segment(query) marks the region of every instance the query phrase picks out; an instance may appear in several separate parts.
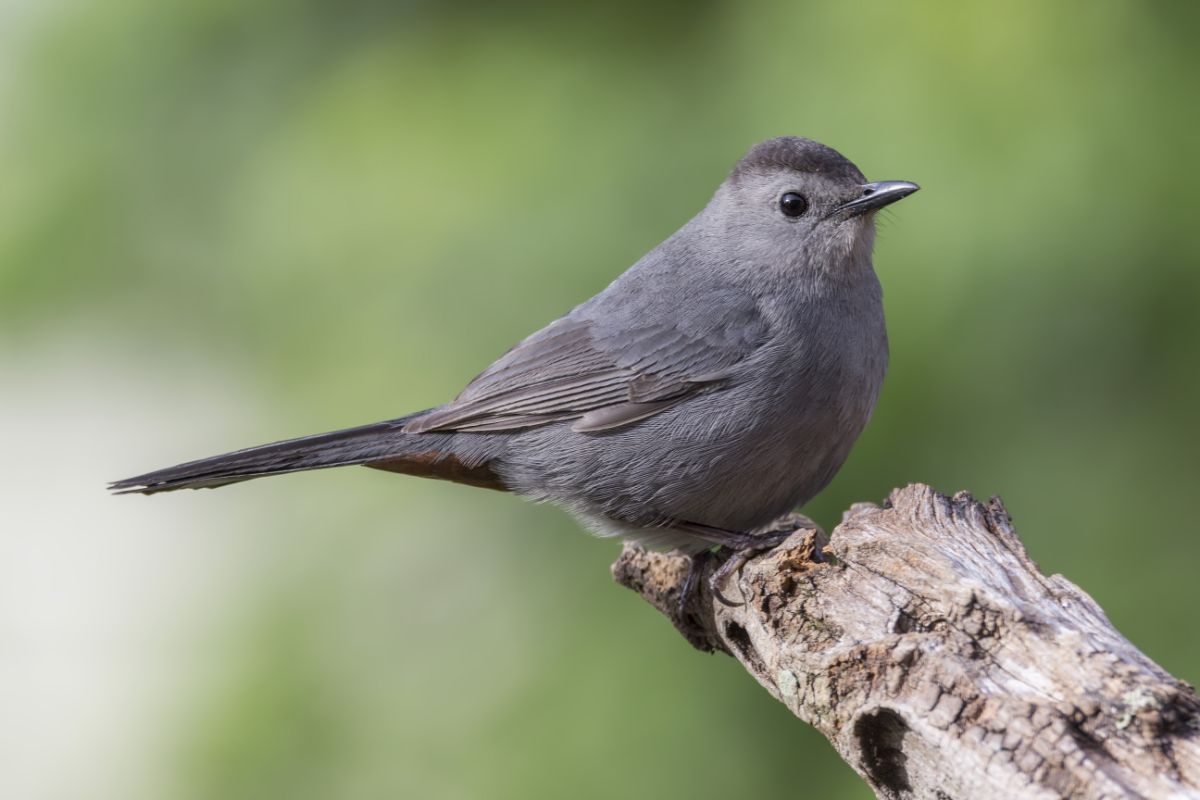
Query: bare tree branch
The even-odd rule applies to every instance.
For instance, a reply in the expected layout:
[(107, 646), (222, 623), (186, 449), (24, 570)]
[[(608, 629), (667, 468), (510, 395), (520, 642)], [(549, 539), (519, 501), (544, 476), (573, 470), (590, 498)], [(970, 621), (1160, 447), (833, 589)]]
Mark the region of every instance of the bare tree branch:
[(895, 491), (884, 508), (860, 503), (848, 511), (822, 554), (817, 531), (800, 530), (776, 550), (751, 560), (725, 589), (743, 604), (730, 608), (714, 599), (705, 581), (682, 619), (675, 608), (688, 566), (686, 557), (627, 546), (613, 569), (616, 580), (641, 595), (668, 617), (695, 647), (731, 653), (759, 683), (802, 720), (818, 728), (880, 797), (985, 800), (992, 798), (1200, 798), (1200, 701), (1190, 686), (1170, 676), (1116, 631), (1092, 598), (1061, 575), (1045, 576), (1029, 558), (998, 498), (982, 505), (963, 492), (950, 499), (921, 484)]

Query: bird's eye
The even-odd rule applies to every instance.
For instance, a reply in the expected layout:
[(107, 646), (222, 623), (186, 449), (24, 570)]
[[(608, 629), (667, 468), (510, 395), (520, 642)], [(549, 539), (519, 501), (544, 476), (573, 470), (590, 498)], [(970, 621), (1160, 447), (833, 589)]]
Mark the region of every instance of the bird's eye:
[(788, 192), (783, 194), (780, 200), (780, 209), (787, 217), (798, 217), (805, 213), (808, 208), (808, 202), (803, 195), (793, 192)]

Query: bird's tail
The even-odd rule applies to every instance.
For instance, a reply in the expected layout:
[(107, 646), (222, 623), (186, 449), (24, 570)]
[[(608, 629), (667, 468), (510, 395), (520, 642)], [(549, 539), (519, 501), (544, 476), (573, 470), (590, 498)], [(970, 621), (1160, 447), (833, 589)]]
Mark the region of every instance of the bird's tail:
[(407, 474), (444, 479), (488, 488), (505, 489), (485, 460), (479, 457), (465, 458), (451, 450), (452, 434), (438, 433), (413, 434), (404, 432), (404, 426), (420, 414), (407, 417), (259, 446), (189, 462), (110, 483), (109, 488), (112, 492), (149, 494), (187, 488), (212, 488), (264, 476), (350, 465), (361, 465)]

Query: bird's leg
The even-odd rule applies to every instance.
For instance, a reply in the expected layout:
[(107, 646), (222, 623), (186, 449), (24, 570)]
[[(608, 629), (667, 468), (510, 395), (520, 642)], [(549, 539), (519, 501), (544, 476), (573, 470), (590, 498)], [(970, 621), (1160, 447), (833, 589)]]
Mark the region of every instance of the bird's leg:
[[(722, 591), (729, 577), (740, 570), (754, 556), (771, 550), (784, 542), (798, 529), (807, 528), (815, 529), (823, 534), (823, 530), (808, 517), (800, 514), (792, 514), (787, 517), (784, 526), (759, 533), (749, 534), (693, 523), (680, 523), (675, 527), (701, 539), (731, 550), (732, 554), (709, 579), (709, 586), (713, 596), (725, 605), (733, 607), (743, 604), (729, 600)], [(681, 611), (689, 595), (696, 587), (708, 556), (701, 560), (699, 555), (694, 557), (681, 597)], [(813, 555), (819, 559), (819, 552)], [(704, 551), (710, 555), (712, 551)]]
[(782, 543), (794, 533), (794, 529), (787, 530), (775, 530), (761, 534), (749, 535), (748, 540), (739, 547), (730, 547), (732, 554), (709, 579), (709, 586), (713, 595), (718, 601), (727, 606), (734, 607), (744, 604), (727, 598), (723, 590), (730, 577), (741, 570), (753, 557), (773, 549)]
[(680, 620), (686, 619), (689, 607), (698, 593), (701, 581), (705, 568), (714, 556), (713, 548), (707, 548), (691, 556), (687, 574), (677, 602), (677, 615)]

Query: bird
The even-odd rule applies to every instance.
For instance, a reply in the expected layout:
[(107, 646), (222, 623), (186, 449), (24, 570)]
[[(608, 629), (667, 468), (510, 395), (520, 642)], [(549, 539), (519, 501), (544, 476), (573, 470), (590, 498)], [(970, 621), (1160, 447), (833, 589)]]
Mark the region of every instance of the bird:
[(872, 263), (876, 212), (920, 189), (908, 180), (871, 182), (839, 151), (810, 139), (787, 135), (755, 144), (736, 164), (700, 212), (594, 296), (516, 344), (443, 405), (381, 422), (238, 450), (111, 482), (112, 492), (151, 494), (187, 488), (213, 488), (265, 476), (353, 465), (499, 490), (562, 507), (595, 533), (699, 557), (719, 547), (746, 554), (777, 544), (783, 536), (763, 529), (786, 512), (803, 507), (833, 480), (871, 416), (887, 372), (888, 346), (881, 287)]

